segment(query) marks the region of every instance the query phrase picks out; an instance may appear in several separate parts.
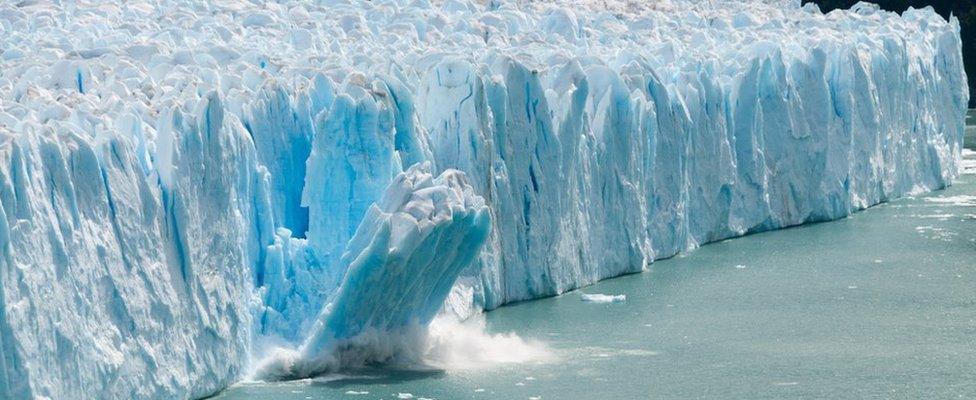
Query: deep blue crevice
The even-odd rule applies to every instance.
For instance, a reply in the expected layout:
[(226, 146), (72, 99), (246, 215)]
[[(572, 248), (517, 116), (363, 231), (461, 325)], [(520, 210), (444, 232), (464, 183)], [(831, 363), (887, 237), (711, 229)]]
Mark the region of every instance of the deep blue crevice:
[(537, 180), (536, 174), (534, 168), (534, 166), (530, 164), (529, 168), (529, 172), (531, 183), (532, 183), (533, 191), (537, 193), (539, 192), (539, 186)]

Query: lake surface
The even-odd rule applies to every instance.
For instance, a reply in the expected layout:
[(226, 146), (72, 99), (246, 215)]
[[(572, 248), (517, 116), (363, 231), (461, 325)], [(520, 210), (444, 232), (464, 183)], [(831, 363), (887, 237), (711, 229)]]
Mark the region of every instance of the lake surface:
[[(654, 263), (651, 271), (610, 280), (562, 296), (512, 305), (486, 314), (485, 321), (489, 333), (516, 332), (522, 339), (542, 342), (551, 356), (545, 360), (478, 368), (419, 371), (360, 370), (352, 376), (332, 376), (298, 382), (241, 384), (216, 396), (220, 399), (638, 399), (925, 398), (976, 398), (976, 176), (969, 174), (947, 190), (885, 204), (840, 221), (805, 226), (714, 243), (683, 256)], [(626, 295), (625, 302), (597, 303), (581, 301), (582, 294)]]

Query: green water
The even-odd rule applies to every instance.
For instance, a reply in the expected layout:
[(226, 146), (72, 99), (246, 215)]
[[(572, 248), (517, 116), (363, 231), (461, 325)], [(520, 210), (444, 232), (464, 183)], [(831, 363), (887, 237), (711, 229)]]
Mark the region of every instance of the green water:
[(861, 399), (976, 398), (976, 176), (967, 175), (949, 190), (879, 206), (844, 220), (755, 235), (708, 245), (687, 255), (654, 263), (652, 271), (606, 281), (584, 289), (583, 293), (626, 294), (627, 302), (606, 304), (580, 302), (580, 292), (505, 307), (487, 314), (487, 327), (490, 332), (516, 332), (522, 337), (544, 341), (556, 357), (554, 361), (499, 365), (488, 369), (417, 372), (368, 371), (355, 378), (329, 377), (311, 381), (241, 385), (218, 395), (219, 399), (394, 399), (400, 394), (436, 399), (749, 399)]

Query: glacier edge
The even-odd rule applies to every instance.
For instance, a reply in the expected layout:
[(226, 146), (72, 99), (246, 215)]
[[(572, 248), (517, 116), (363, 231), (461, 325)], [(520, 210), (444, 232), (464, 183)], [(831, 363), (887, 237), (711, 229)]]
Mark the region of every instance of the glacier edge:
[[(336, 2), (327, 7), (291, 3), (254, 10), (207, 4), (195, 12), (178, 13), (173, 4), (78, 9), (76, 16), (100, 23), (112, 36), (65, 18), (36, 23), (65, 10), (0, 6), (0, 23), (12, 34), (0, 39), (0, 376), (0, 397), (199, 398), (216, 392), (254, 370), (263, 340), (293, 349), (303, 359), (326, 365), (338, 338), (360, 347), (352, 358), (390, 359), (377, 342), (423, 335), (424, 326), (437, 311), (466, 315), (517, 301), (562, 293), (611, 277), (644, 270), (654, 261), (703, 244), (754, 232), (840, 218), (888, 199), (949, 186), (958, 173), (967, 91), (957, 21), (944, 21), (928, 8), (892, 15), (865, 4), (828, 14), (795, 3), (727, 2), (695, 8), (680, 0), (630, 11), (571, 1), (544, 4), (453, 2)], [(387, 241), (412, 240), (413, 271), (436, 270), (443, 274), (397, 273)], [(408, 215), (420, 225), (453, 230), (449, 244), (427, 242), (430, 232), (401, 222)], [(384, 303), (383, 292), (403, 288), (405, 304)], [(388, 280), (376, 287), (348, 282), (349, 276)], [(306, 376), (324, 369), (316, 365), (283, 376)], [(361, 322), (381, 308), (389, 321)], [(56, 46), (38, 37), (77, 37)], [(417, 202), (396, 202), (408, 192)]]

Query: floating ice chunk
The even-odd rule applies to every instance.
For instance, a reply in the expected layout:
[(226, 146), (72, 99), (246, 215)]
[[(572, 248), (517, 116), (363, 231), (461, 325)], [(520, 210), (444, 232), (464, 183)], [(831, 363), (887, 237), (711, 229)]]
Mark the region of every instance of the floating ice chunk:
[(593, 294), (581, 294), (581, 300), (585, 302), (602, 303), (607, 303), (622, 302), (626, 301), (626, 295), (621, 294), (619, 295)]

